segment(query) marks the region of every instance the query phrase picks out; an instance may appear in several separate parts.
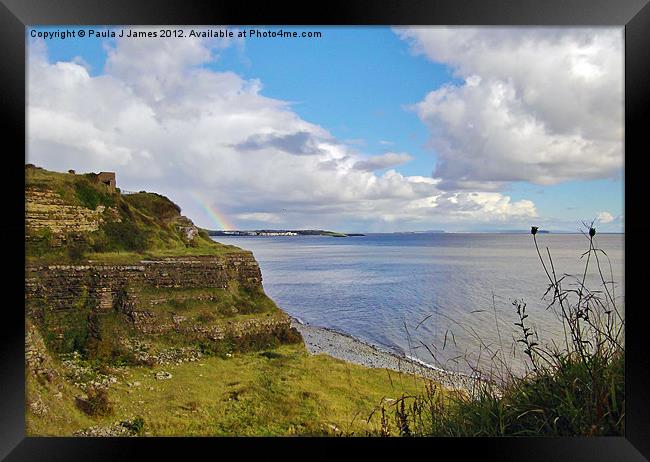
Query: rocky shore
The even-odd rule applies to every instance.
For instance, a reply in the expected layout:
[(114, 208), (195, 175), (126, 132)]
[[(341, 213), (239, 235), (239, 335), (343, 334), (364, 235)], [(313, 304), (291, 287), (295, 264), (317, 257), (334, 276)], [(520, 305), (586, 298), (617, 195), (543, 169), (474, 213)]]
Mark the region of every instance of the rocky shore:
[(363, 342), (353, 337), (330, 329), (308, 325), (301, 322), (291, 317), (291, 326), (296, 328), (301, 333), (308, 351), (312, 354), (326, 354), (345, 361), (373, 368), (383, 368), (410, 374), (414, 374), (428, 378), (448, 388), (466, 390), (470, 391), (476, 381), (469, 376), (436, 368), (432, 366), (428, 366), (404, 356), (381, 350), (374, 346)]

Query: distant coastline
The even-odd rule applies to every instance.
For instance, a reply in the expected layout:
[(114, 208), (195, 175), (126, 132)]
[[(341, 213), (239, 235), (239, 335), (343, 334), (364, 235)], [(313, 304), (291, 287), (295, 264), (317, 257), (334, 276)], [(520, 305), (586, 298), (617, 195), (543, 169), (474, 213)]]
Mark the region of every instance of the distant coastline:
[[(466, 231), (454, 231), (436, 230), (414, 231), (377, 232), (355, 233), (346, 233), (323, 230), (285, 230), (271, 229), (249, 230), (209, 230), (205, 230), (211, 237), (220, 236), (236, 237), (259, 236), (318, 236), (341, 237), (358, 237), (387, 234), (402, 235), (445, 234), (530, 234), (530, 229), (520, 230), (515, 229), (511, 230)], [(583, 234), (579, 231), (555, 230), (548, 230), (540, 229), (537, 234)], [(604, 235), (625, 235), (624, 231), (617, 232), (613, 231), (600, 231), (599, 234)]]
[(314, 236), (345, 237), (365, 236), (365, 234), (357, 233), (345, 233), (323, 230), (288, 230), (266, 229), (262, 229), (260, 230), (207, 230), (209, 236), (292, 236)]

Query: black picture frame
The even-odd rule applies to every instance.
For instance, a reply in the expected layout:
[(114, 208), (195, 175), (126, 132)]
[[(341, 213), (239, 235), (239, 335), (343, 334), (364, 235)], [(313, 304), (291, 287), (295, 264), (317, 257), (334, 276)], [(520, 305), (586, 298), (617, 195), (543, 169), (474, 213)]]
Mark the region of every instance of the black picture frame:
[[(210, 457), (225, 456), (224, 449), (275, 451), (279, 444), (283, 451), (292, 451), (298, 446), (327, 445), (344, 453), (356, 447), (365, 451), (395, 449), (415, 457), (464, 457), (469, 450), (482, 460), (573, 461), (637, 461), (650, 459), (650, 352), (644, 338), (643, 307), (640, 303), (641, 289), (634, 286), (634, 275), (642, 271), (643, 228), (640, 222), (643, 180), (642, 159), (646, 150), (644, 136), (650, 126), (650, 6), (647, 0), (497, 0), (408, 0), (337, 0), (307, 4), (270, 2), (246, 2), (87, 0), (2, 0), (0, 7), (0, 41), (3, 53), (0, 91), (5, 145), (14, 145), (3, 157), (3, 212), (2, 241), (11, 258), (5, 261), (2, 321), (3, 328), (1, 356), (3, 368), (0, 374), (0, 456), (9, 460), (107, 460), (142, 457), (158, 454), (197, 457), (199, 449)], [(634, 308), (626, 311), (626, 437), (402, 439), (297, 439), (133, 438), (59, 438), (25, 437), (24, 311), (18, 308), (24, 303), (20, 288), (24, 286), (24, 274), (17, 269), (24, 259), (24, 160), (18, 152), (26, 153), (25, 139), (26, 25), (82, 25), (236, 24), (311, 25), (428, 25), (625, 26), (625, 282), (626, 304)], [(303, 453), (296, 456), (309, 457), (313, 455)]]

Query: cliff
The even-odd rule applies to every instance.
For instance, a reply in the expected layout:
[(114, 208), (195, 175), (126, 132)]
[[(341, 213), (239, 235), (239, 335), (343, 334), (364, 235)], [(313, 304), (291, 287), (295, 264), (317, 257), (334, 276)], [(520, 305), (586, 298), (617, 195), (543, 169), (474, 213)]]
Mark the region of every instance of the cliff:
[(88, 357), (133, 364), (154, 362), (171, 349), (184, 348), (190, 357), (197, 352), (227, 354), (233, 351), (247, 351), (300, 340), (299, 334), (290, 328), (289, 318), (264, 294), (260, 269), (251, 252), (214, 242), (188, 218), (181, 215), (179, 206), (160, 194), (142, 192), (126, 195), (103, 184), (96, 174), (77, 175), (52, 172), (33, 166), (26, 166), (26, 252), (25, 295), (26, 315), (39, 329), (49, 350), (58, 353), (80, 352)]

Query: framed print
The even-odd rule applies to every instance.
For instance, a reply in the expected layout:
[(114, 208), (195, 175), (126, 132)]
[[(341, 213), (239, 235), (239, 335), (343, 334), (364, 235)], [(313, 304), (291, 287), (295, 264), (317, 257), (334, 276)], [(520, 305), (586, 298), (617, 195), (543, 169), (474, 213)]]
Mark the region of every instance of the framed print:
[(131, 457), (152, 451), (245, 449), (324, 445), (418, 451), (470, 449), (498, 460), (645, 460), (649, 457), (648, 358), (637, 277), (641, 263), (642, 140), (648, 120), (650, 10), (645, 1), (606, 2), (332, 2), (307, 11), (278, 5), (188, 2), (3, 2), (5, 132), (17, 145), (6, 158), (5, 192), (11, 267), (24, 263), (24, 273), (8, 269), (4, 359), (2, 455), (8, 460)]

